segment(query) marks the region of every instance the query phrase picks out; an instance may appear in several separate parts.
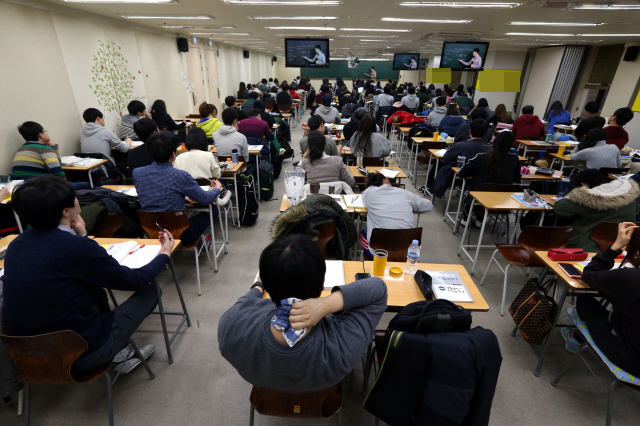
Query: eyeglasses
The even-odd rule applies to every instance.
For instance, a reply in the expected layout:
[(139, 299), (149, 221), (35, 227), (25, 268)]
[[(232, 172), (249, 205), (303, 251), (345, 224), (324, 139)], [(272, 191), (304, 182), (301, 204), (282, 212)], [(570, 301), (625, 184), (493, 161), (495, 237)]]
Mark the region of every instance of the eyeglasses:
[(48, 130), (43, 130), (42, 133), (48, 133)]

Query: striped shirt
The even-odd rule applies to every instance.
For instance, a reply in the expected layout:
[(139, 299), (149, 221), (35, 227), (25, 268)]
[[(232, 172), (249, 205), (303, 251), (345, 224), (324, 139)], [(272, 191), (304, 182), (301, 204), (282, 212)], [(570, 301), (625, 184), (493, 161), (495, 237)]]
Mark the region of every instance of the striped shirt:
[(58, 145), (53, 147), (37, 142), (25, 142), (18, 150), (13, 160), (12, 175), (18, 177), (22, 177), (26, 178), (39, 176), (45, 174), (50, 174), (63, 177), (66, 175), (61, 167)]
[(137, 141), (140, 140), (135, 132), (133, 127), (136, 121), (138, 121), (138, 117), (131, 114), (127, 114), (121, 117), (121, 139), (125, 139), (129, 138)]

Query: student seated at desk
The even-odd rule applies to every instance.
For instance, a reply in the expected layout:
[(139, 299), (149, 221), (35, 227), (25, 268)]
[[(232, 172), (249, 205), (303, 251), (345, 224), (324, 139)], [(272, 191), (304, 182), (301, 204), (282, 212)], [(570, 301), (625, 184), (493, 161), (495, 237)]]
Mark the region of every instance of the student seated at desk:
[(467, 94), (458, 94), (457, 99), (456, 97), (458, 106), (461, 109), (466, 107), (466, 111), (470, 111), (474, 109), (475, 105), (472, 99), (471, 98), (473, 95), (473, 88), (471, 87), (467, 87)]
[(607, 140), (608, 136), (606, 131), (602, 128), (594, 128), (589, 131), (580, 142), (576, 148), (571, 153), (569, 158), (573, 161), (582, 161), (586, 162), (586, 167), (590, 169), (611, 168), (620, 168), (622, 164), (621, 160), (620, 151), (615, 145), (608, 145)]
[[(220, 318), (218, 329), (218, 341), (221, 354), (238, 372), (243, 379), (254, 385), (273, 389), (314, 391), (329, 388), (345, 378), (360, 360), (371, 342), (371, 337), (387, 306), (387, 291), (385, 283), (379, 278), (370, 278), (334, 288), (329, 297), (320, 297), (324, 287), (326, 264), (321, 250), (307, 235), (293, 234), (276, 240), (264, 249), (260, 257), (260, 280)], [(265, 291), (269, 293), (270, 298), (262, 298)]]
[[(194, 201), (205, 206), (210, 204), (219, 196), (222, 186), (219, 180), (211, 181), (211, 191), (204, 191), (190, 174), (173, 166), (176, 156), (176, 136), (168, 131), (154, 133), (149, 139), (150, 151), (155, 161), (152, 165), (136, 169), (133, 173), (134, 181), (142, 211), (165, 211), (184, 210), (187, 202)], [(198, 239), (210, 224), (208, 212), (203, 212), (189, 218), (190, 227), (182, 233), (180, 238), (185, 245), (189, 245)], [(214, 207), (213, 212), (214, 219), (218, 214), (218, 210)]]
[(255, 102), (257, 101), (259, 97), (258, 93), (252, 91), (252, 92), (249, 93), (249, 98), (243, 102), (241, 109), (248, 117), (248, 114), (254, 107)]
[(240, 82), (239, 85), (239, 89), (237, 93), (238, 100), (239, 99), (248, 99), (249, 95), (249, 91), (247, 86), (244, 82)]
[[(323, 118), (317, 115), (313, 115), (315, 116), (310, 117), (307, 123), (310, 131), (318, 131), (325, 134), (325, 143), (326, 141), (325, 150), (326, 154), (330, 156), (339, 156), (342, 150), (342, 145), (336, 145), (336, 142), (328, 135), (326, 135), (325, 124)], [(304, 154), (307, 150), (308, 146), (308, 137), (303, 138), (299, 141), (300, 152)]]
[(574, 129), (574, 134), (578, 141), (582, 140), (591, 129), (604, 127), (606, 123), (605, 118), (600, 116), (599, 109), (599, 104), (594, 101), (587, 103), (584, 107), (586, 114), (587, 112), (588, 117), (584, 119), (580, 120), (575, 130)]
[(618, 108), (608, 120), (609, 126), (604, 128), (608, 135), (607, 144), (611, 144), (616, 146), (621, 150), (629, 141), (629, 135), (623, 128), (634, 116), (633, 111), (629, 108)]
[(275, 123), (274, 124), (274, 119), (269, 112), (266, 111), (266, 105), (264, 101), (262, 100), (257, 100), (254, 104), (254, 109), (258, 109), (260, 112), (260, 116), (261, 120), (267, 123), (268, 129), (272, 129)]
[(526, 138), (537, 140), (544, 140), (546, 132), (544, 125), (537, 115), (534, 115), (534, 107), (530, 105), (522, 107), (522, 115), (515, 120), (512, 129), (515, 139), (513, 148), (517, 149), (519, 148), (519, 144), (518, 140)]
[(392, 106), (395, 101), (393, 96), (389, 93), (391, 93), (391, 86), (387, 84), (383, 90), (384, 93), (378, 95), (375, 105), (379, 107)]
[(139, 140), (134, 130), (133, 126), (139, 119), (144, 118), (151, 118), (150, 114), (146, 113), (146, 106), (142, 102), (137, 100), (133, 100), (128, 104), (127, 109), (129, 113), (122, 116), (121, 121), (121, 138), (124, 139), (128, 138), (136, 141)]
[(236, 98), (232, 96), (227, 96), (225, 99), (225, 103), (226, 107), (225, 109), (229, 108), (233, 108), (237, 110), (238, 114), (238, 121), (245, 119), (247, 116), (245, 112), (240, 109), (237, 108), (235, 104), (236, 104)]
[(555, 101), (551, 104), (547, 120), (548, 124), (547, 129), (548, 132), (553, 133), (555, 132), (554, 127), (557, 123), (572, 123), (570, 112), (565, 109), (560, 101)]
[(238, 123), (238, 131), (246, 137), (256, 139), (262, 141), (264, 138), (268, 141), (274, 141), (274, 136), (268, 123), (261, 118), (261, 110), (256, 108), (255, 108), (249, 112), (247, 119), (243, 120)]
[(429, 213), (434, 209), (431, 201), (404, 189), (391, 186), (389, 180), (380, 173), (368, 173), (366, 188), (362, 195), (363, 202), (368, 211), (366, 226), (360, 235), (360, 240), (368, 258), (372, 259), (373, 250), (369, 246), (371, 234), (375, 228), (392, 229), (410, 229), (415, 227), (414, 213)]
[(238, 116), (239, 112), (234, 108), (227, 108), (222, 113), (222, 118), (224, 125), (220, 127), (218, 131), (213, 136), (214, 142), (219, 156), (231, 156), (233, 149), (236, 149), (240, 156), (244, 156), (246, 162), (249, 158), (249, 154), (247, 138), (242, 134), (238, 132)]
[(447, 110), (445, 106), (446, 104), (446, 99), (447, 98), (443, 97), (436, 98), (435, 106), (429, 114), (427, 118), (427, 123), (432, 126), (437, 128), (442, 120), (445, 116)]
[[(617, 366), (636, 377), (640, 376), (640, 328), (637, 318), (640, 307), (640, 288), (638, 284), (640, 277), (640, 257), (640, 232), (633, 222), (620, 223), (616, 241), (607, 249), (593, 257), (585, 268), (582, 279), (588, 286), (598, 292), (597, 296), (578, 296), (575, 308), (569, 307), (565, 308), (566, 317), (572, 322), (585, 321), (594, 342), (607, 358)], [(576, 338), (575, 328), (563, 328), (561, 333), (567, 343), (566, 349), (571, 352), (576, 352), (581, 345)], [(628, 254), (623, 262), (633, 267), (614, 268), (614, 259), (626, 248)], [(611, 304), (611, 309), (607, 309), (600, 301), (601, 296)]]
[(350, 142), (351, 151), (354, 156), (359, 152), (363, 152), (365, 157), (379, 157), (388, 156), (391, 151), (391, 146), (389, 140), (379, 133), (376, 133), (377, 127), (374, 117), (371, 114), (367, 113), (362, 116), (357, 132), (351, 137)]
[(454, 104), (450, 104), (446, 111), (446, 115), (442, 119), (438, 127), (438, 131), (440, 134), (445, 133), (449, 135), (455, 135), (460, 128), (465, 124), (466, 124), (466, 120), (459, 115), (458, 107)]
[(497, 104), (494, 114), (488, 122), (491, 126), (491, 124), (495, 126), (500, 123), (509, 124), (513, 124), (514, 120), (512, 119), (511, 115), (507, 113), (506, 105), (502, 104)]
[(219, 179), (221, 175), (220, 167), (216, 161), (214, 155), (209, 150), (209, 141), (203, 129), (197, 128), (193, 128), (188, 133), (185, 145), (188, 151), (177, 156), (173, 166), (180, 170), (184, 170), (194, 178), (212, 178)]
[(154, 160), (149, 151), (148, 138), (154, 133), (159, 131), (157, 124), (152, 119), (146, 118), (142, 118), (134, 123), (134, 130), (139, 140), (143, 141), (143, 145), (131, 150), (127, 157), (127, 175), (131, 177), (134, 169), (141, 167), (147, 166), (152, 164)]
[[(469, 114), (467, 118), (468, 122), (462, 125), (455, 134), (454, 141), (456, 143), (468, 141), (470, 138), (470, 126), (473, 121), (477, 119), (482, 119), (486, 121), (487, 114), (485, 109), (476, 109)], [(493, 135), (493, 131), (489, 125), (485, 134), (481, 138), (485, 144), (489, 144)]]
[(326, 144), (326, 140), (325, 135), (321, 132), (316, 130), (310, 132), (307, 139), (308, 143), (308, 147), (303, 156), (298, 166), (306, 171), (306, 181), (315, 180), (321, 182), (332, 182), (343, 181), (352, 187), (355, 185), (355, 180), (340, 156), (330, 156), (325, 152)]
[(479, 99), (478, 103), (471, 112), (475, 111), (473, 110), (483, 109), (486, 111), (487, 115), (487, 122), (489, 122), (493, 116), (494, 114), (489, 107), (488, 102), (486, 98), (483, 98)]
[(605, 183), (606, 179), (595, 169), (587, 169), (578, 173), (574, 180), (576, 187), (570, 191), (566, 198), (556, 201), (553, 212), (559, 217), (571, 218), (574, 229), (570, 239), (568, 247), (578, 247), (590, 252), (599, 252), (599, 246), (589, 236), (595, 227), (603, 222), (614, 222), (635, 221), (640, 211), (640, 204), (638, 198), (640, 194), (640, 189), (633, 179), (620, 179)]
[(38, 123), (32, 121), (28, 121), (18, 126), (18, 131), (26, 142), (19, 148), (14, 157), (11, 175), (17, 179), (27, 179), (47, 174), (65, 178), (65, 174), (61, 167), (58, 145), (50, 138), (47, 131)]
[(317, 115), (323, 119), (325, 123), (332, 124), (332, 123), (339, 124), (341, 123), (341, 117), (339, 112), (336, 108), (331, 105), (332, 101), (332, 97), (328, 94), (324, 94), (322, 97), (322, 105), (318, 106), (314, 112), (314, 116)]
[(197, 122), (196, 126), (204, 130), (208, 138), (212, 138), (213, 133), (217, 131), (222, 124), (217, 118), (218, 111), (215, 105), (204, 102), (199, 106), (199, 113), (202, 118)]
[[(152, 109), (151, 118), (156, 122), (159, 127), (165, 127), (173, 131), (177, 131), (186, 127), (187, 123), (183, 122), (177, 124), (173, 119), (168, 113), (167, 111), (165, 102), (162, 100), (157, 100), (152, 104)], [(186, 137), (185, 135), (179, 135), (177, 141), (184, 141)]]
[(397, 102), (401, 102), (405, 95), (403, 86), (399, 86), (396, 91), (397, 93), (394, 97), (394, 103)]
[(86, 123), (80, 133), (80, 141), (82, 153), (98, 153), (104, 155), (112, 164), (117, 165), (112, 155), (111, 148), (113, 147), (117, 150), (124, 153), (130, 151), (132, 139), (127, 139), (123, 142), (116, 136), (114, 132), (106, 128), (103, 114), (98, 110), (94, 108), (88, 108), (83, 113), (83, 118)]
[[(88, 348), (73, 365), (72, 374), (83, 374), (109, 363), (128, 345), (128, 340), (157, 304), (156, 286), (149, 284), (168, 261), (175, 241), (169, 232), (160, 233), (161, 250), (159, 255), (144, 267), (133, 269), (122, 266), (102, 247), (87, 235), (74, 189), (67, 181), (53, 176), (42, 176), (24, 183), (15, 190), (12, 200), (13, 207), (19, 215), (31, 228), (16, 238), (8, 247), (5, 259), (4, 290), (4, 304), (7, 319), (5, 333), (12, 336), (30, 336), (69, 330), (76, 332), (88, 343)], [(111, 311), (104, 288), (134, 292), (127, 300)], [(151, 345), (142, 349), (143, 355), (149, 356), (155, 348)]]
[[(497, 135), (493, 142), (493, 149), (478, 154), (472, 157), (459, 171), (458, 176), (461, 178), (473, 178), (468, 186), (468, 191), (481, 191), (484, 183), (501, 184), (512, 184), (521, 182), (521, 166), (518, 154), (511, 151), (514, 140), (513, 134), (508, 131), (503, 131)], [(461, 224), (465, 227), (470, 205), (472, 201), (472, 197), (466, 196), (466, 206)], [(474, 225), (480, 228), (481, 224), (477, 219), (474, 219)]]
[(414, 86), (410, 86), (407, 91), (407, 95), (402, 98), (401, 102), (411, 110), (414, 112), (417, 111), (420, 101), (417, 97), (416, 95), (416, 91)]

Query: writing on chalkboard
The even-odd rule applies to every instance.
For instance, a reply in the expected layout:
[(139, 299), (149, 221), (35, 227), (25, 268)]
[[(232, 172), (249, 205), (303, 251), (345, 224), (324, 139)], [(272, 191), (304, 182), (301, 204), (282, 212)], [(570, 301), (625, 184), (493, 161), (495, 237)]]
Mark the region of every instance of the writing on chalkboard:
[(463, 64), (459, 61), (463, 61), (468, 64), (472, 60), (474, 49), (479, 49), (479, 55), (484, 66), (489, 45), (489, 43), (481, 42), (470, 43), (464, 42), (445, 42), (443, 46), (443, 50), (440, 64), (440, 68), (449, 68), (458, 70), (465, 69), (470, 69), (470, 65)]
[(285, 39), (285, 49), (286, 67), (305, 68), (329, 68), (329, 39)]

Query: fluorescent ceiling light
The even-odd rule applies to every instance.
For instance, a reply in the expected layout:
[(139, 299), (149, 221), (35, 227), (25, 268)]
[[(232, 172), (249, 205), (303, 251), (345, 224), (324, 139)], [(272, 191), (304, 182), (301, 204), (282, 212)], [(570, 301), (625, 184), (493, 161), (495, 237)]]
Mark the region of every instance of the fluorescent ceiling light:
[(398, 5), (402, 6), (419, 7), (433, 7), (456, 8), (513, 8), (518, 6), (522, 3), (514, 3), (498, 2), (494, 3), (484, 2), (402, 2)]
[[(254, 17), (249, 17), (249, 19), (256, 20), (307, 20), (311, 18), (308, 16), (289, 16), (285, 17), (283, 16), (279, 17), (275, 16), (258, 16)], [(339, 17), (321, 16), (314, 16), (311, 20), (337, 20)]]
[(335, 31), (336, 29), (337, 28), (329, 27), (311, 27), (291, 26), (279, 26), (275, 27), (265, 27), (266, 29), (279, 30), (302, 30), (325, 31), (323, 30), (331, 31)]
[(532, 22), (517, 21), (509, 23), (512, 25), (521, 25), (525, 26), (529, 25), (534, 26), (595, 26), (604, 25), (604, 23), (593, 23), (571, 22)]
[(156, 19), (179, 20), (209, 20), (214, 18), (208, 16), (185, 16), (187, 15), (179, 16), (149, 16), (127, 15), (122, 15), (123, 18), (130, 19)]
[(392, 41), (396, 43), (410, 43), (413, 41), (395, 40), (391, 40), (387, 41), (380, 39), (382, 40), (368, 39), (361, 39), (360, 42), (373, 42), (386, 43), (390, 41)]
[(562, 34), (540, 33), (528, 33), (513, 32), (509, 33), (506, 33), (506, 35), (524, 36), (541, 36), (572, 37), (580, 36), (581, 37), (640, 37), (640, 33), (630, 34)]
[(511, 33), (506, 33), (506, 35), (519, 36), (545, 36), (566, 37), (572, 37), (578, 35), (576, 34), (564, 34), (542, 33), (538, 33), (516, 32), (509, 32)]
[(350, 38), (360, 38), (364, 37), (381, 38), (398, 38), (401, 36), (393, 35), (370, 35), (372, 36), (364, 35), (340, 35), (337, 37)]
[(455, 20), (433, 19), (429, 19), (399, 18), (385, 17), (380, 19), (381, 21), (400, 22), (412, 22), (431, 23), (454, 24), (463, 24), (473, 22), (470, 20)]
[(361, 31), (382, 32), (410, 32), (413, 30), (409, 29), (400, 30), (398, 29), (382, 29), (376, 28), (372, 29), (358, 28), (342, 28), (339, 30), (344, 31)]
[(587, 37), (640, 37), (640, 33), (637, 33), (633, 34), (577, 34), (578, 36)]
[(334, 0), (265, 0), (223, 0), (225, 3), (235, 5), (287, 5), (294, 6), (298, 5), (321, 6), (337, 6), (342, 5), (342, 1)]
[(640, 10), (640, 5), (636, 4), (573, 4), (569, 3), (566, 9), (581, 10), (635, 10)]
[(150, 4), (148, 3), (155, 4), (153, 3), (161, 4), (159, 3), (165, 4), (172, 3), (174, 4), (178, 2), (172, 0), (62, 0), (70, 3), (117, 3), (146, 4)]
[(244, 36), (251, 35), (251, 33), (220, 33), (202, 32), (198, 32), (196, 33), (189, 33), (192, 35), (214, 35), (227, 36), (234, 35), (232, 36), (240, 35)]
[(392, 56), (396, 55), (392, 53), (388, 53), (386, 54), (382, 54), (382, 56)]
[(233, 29), (237, 28), (233, 26), (188, 26), (174, 25), (176, 26), (168, 25), (162, 25), (162, 28), (171, 29)]

